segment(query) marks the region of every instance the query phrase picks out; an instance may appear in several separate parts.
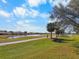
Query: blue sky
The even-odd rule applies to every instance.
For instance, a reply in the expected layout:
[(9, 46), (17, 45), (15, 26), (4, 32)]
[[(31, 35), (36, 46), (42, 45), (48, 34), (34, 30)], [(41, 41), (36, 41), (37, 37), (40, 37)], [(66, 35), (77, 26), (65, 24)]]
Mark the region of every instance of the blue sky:
[[(52, 2), (52, 0), (0, 0), (0, 30), (16, 31), (21, 31), (36, 32), (48, 32), (46, 30), (46, 26), (48, 22), (50, 14), (49, 13), (51, 12), (52, 8), (54, 5), (59, 5), (57, 4), (61, 2), (61, 0), (55, 0), (55, 2)], [(64, 5), (67, 5), (64, 3), (63, 1)]]

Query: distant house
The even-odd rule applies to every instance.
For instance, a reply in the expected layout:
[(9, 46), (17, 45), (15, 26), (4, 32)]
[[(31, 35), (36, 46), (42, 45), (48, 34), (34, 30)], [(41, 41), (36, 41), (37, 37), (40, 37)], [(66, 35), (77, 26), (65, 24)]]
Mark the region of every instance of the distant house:
[(17, 32), (12, 31), (0, 30), (0, 35), (27, 35), (27, 32), (26, 31), (24, 32), (17, 31)]
[(0, 30), (0, 35), (3, 35), (8, 34), (7, 31)]

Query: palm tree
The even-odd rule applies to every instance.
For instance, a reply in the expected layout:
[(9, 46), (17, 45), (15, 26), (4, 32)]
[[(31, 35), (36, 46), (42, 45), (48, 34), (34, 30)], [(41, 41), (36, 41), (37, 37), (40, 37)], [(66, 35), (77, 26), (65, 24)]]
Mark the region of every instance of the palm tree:
[(51, 36), (50, 37), (52, 40), (52, 33), (54, 30), (54, 23), (48, 23), (47, 26), (47, 31), (50, 32)]

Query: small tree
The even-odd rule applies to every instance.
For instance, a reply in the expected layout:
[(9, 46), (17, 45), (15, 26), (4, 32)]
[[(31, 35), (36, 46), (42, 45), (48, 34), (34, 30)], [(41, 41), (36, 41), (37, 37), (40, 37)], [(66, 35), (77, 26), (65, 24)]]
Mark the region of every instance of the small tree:
[(47, 26), (47, 31), (50, 32), (51, 36), (50, 37), (52, 40), (52, 33), (54, 30), (54, 23), (48, 23)]
[(27, 35), (27, 31), (26, 32), (25, 30), (24, 35)]

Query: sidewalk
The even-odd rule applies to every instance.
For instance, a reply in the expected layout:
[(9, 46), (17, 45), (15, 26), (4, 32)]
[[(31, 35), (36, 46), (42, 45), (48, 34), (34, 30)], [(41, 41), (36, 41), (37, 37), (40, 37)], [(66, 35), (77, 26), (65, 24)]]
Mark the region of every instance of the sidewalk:
[(42, 39), (46, 37), (41, 37), (43, 38), (37, 38), (33, 39), (25, 40), (16, 41), (12, 42), (0, 43), (0, 46), (3, 46), (13, 44), (19, 43), (32, 41)]

